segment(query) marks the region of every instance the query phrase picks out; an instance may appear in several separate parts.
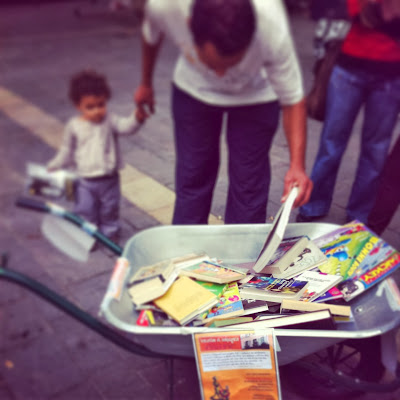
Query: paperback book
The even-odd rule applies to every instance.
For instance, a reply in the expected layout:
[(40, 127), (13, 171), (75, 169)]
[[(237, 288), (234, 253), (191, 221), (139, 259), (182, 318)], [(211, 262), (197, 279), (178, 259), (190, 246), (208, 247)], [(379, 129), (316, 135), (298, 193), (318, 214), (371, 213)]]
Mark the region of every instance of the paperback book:
[(273, 276), (278, 278), (289, 279), (294, 277), (307, 270), (313, 269), (318, 267), (327, 262), (327, 258), (323, 252), (319, 248), (312, 240), (308, 240), (307, 243), (300, 253), (298, 253), (292, 261), (286, 264), (280, 272), (274, 272)]
[(262, 300), (248, 299), (242, 299), (243, 308), (244, 310), (243, 315), (247, 315), (256, 314), (270, 310), (267, 302)]
[(270, 317), (261, 318), (252, 322), (242, 323), (235, 325), (231, 325), (232, 328), (237, 327), (241, 329), (254, 329), (273, 328), (296, 329), (307, 329), (330, 330), (336, 329), (336, 325), (329, 309), (322, 309), (322, 310), (299, 313), (288, 315), (284, 315), (272, 318)]
[(268, 262), (259, 272), (265, 274), (271, 274), (275, 276), (282, 273), (295, 259), (299, 254), (303, 252), (309, 240), (307, 236), (298, 236), (294, 237), (284, 238), (282, 240)]
[(317, 311), (327, 309), (331, 312), (332, 315), (338, 316), (349, 317), (351, 314), (351, 306), (328, 304), (322, 304), (313, 302), (309, 303), (300, 301), (286, 300), (286, 299), (281, 302), (280, 313), (284, 314), (292, 311), (303, 312)]
[(176, 279), (178, 275), (176, 271), (174, 263), (168, 260), (169, 261), (164, 261), (148, 266), (140, 267), (128, 282), (128, 292), (133, 302), (137, 306), (151, 301), (163, 295)]
[(334, 287), (333, 287), (323, 294), (314, 300), (314, 302), (326, 302), (343, 298), (343, 294), (336, 286)]
[(292, 279), (288, 280), (271, 277), (261, 276), (254, 276), (251, 280), (240, 287), (240, 294), (243, 298), (259, 300), (281, 303), (284, 298), (299, 299), (306, 289), (309, 282)]
[(162, 310), (181, 325), (185, 325), (210, 308), (217, 303), (218, 299), (216, 295), (203, 287), (190, 278), (184, 276), (177, 279), (163, 296), (154, 300), (154, 304)]
[(293, 187), (288, 197), (284, 203), (283, 203), (275, 216), (273, 224), (270, 231), (267, 236), (262, 248), (259, 254), (253, 267), (254, 272), (260, 272), (268, 263), (274, 254), (278, 247), (284, 237), (284, 235), (289, 218), (291, 210), (293, 206), (295, 200), (298, 194), (298, 187)]
[(237, 281), (243, 278), (247, 274), (218, 264), (210, 261), (203, 261), (194, 265), (188, 266), (179, 270), (179, 275), (181, 276), (185, 275), (199, 280), (217, 283), (228, 283), (233, 281)]
[(313, 301), (343, 280), (341, 276), (327, 274), (319, 271), (305, 271), (299, 275), (294, 279), (302, 281), (308, 281), (308, 284), (305, 290), (299, 299), (300, 301), (304, 301), (309, 302)]
[(180, 326), (177, 322), (170, 318), (168, 316), (166, 313), (149, 309), (141, 310), (137, 319), (136, 324), (140, 326), (167, 326), (165, 327), (172, 326)]
[(217, 319), (230, 318), (236, 316), (242, 315), (244, 312), (244, 310), (239, 291), (237, 282), (232, 282), (228, 284), (226, 289), (223, 294), (220, 295), (218, 299), (218, 303), (209, 309), (207, 313), (201, 316), (204, 323), (210, 322), (212, 320)]

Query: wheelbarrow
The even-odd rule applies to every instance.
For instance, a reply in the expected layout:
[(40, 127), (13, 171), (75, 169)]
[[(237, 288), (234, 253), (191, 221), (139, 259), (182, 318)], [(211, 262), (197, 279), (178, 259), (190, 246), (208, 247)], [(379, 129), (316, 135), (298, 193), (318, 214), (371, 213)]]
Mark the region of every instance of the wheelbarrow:
[[(141, 266), (190, 253), (202, 251), (227, 263), (237, 264), (254, 261), (270, 229), (271, 224), (200, 226), (160, 226), (141, 231), (128, 240), (123, 249), (110, 241), (81, 218), (57, 206), (28, 198), (21, 198), (16, 202), (19, 206), (57, 215), (84, 229), (118, 256), (128, 261), (124, 270), (114, 271), (100, 307), (101, 316), (105, 321), (95, 318), (38, 282), (6, 267), (4, 257), (0, 271), (0, 277), (25, 287), (42, 297), (115, 344), (138, 355), (171, 359), (178, 357), (194, 357), (192, 334), (210, 329), (202, 327), (145, 327), (136, 325), (137, 315), (126, 288), (128, 279)], [(393, 355), (393, 334), (400, 324), (400, 303), (394, 300), (392, 287), (386, 280), (349, 302), (354, 318), (353, 322), (337, 322), (337, 330), (274, 329), (279, 344), (278, 361), (282, 376), (289, 374), (292, 381), (294, 375), (301, 384), (302, 392), (307, 395), (306, 387), (312, 388), (322, 398), (342, 399), (345, 394), (372, 392), (391, 392), (400, 387), (397, 360), (393, 357), (389, 361), (395, 374), (391, 382), (383, 383), (379, 381), (383, 369), (370, 365), (381, 366), (381, 348)], [(287, 224), (286, 236), (306, 235), (314, 239), (336, 228), (336, 224), (318, 223)]]

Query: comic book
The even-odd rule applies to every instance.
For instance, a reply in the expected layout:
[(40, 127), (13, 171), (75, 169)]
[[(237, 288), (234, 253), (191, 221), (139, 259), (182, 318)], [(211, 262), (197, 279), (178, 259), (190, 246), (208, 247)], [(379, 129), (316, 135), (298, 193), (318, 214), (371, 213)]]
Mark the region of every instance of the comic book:
[(387, 277), (400, 266), (400, 254), (390, 245), (370, 230), (362, 223), (358, 221), (354, 221), (339, 228), (334, 231), (315, 240), (315, 243), (318, 245), (328, 258), (329, 262), (320, 266), (321, 271), (332, 274), (341, 275), (344, 279), (336, 286), (342, 293), (345, 300), (349, 301), (382, 280)]
[(373, 246), (379, 241), (379, 237), (374, 234), (362, 223), (358, 221), (353, 221), (338, 228), (314, 240), (314, 242), (322, 251), (326, 256), (329, 261), (318, 268), (323, 272), (334, 275), (341, 275), (344, 281), (351, 277), (359, 264)]

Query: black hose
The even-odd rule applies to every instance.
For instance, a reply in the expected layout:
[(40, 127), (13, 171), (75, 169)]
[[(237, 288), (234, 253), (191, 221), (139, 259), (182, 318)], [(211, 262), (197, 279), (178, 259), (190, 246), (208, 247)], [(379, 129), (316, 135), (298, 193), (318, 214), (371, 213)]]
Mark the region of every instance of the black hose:
[[(135, 343), (107, 326), (86, 312), (76, 306), (67, 300), (39, 282), (20, 273), (6, 268), (7, 257), (4, 253), (2, 257), (2, 264), (0, 268), (0, 278), (19, 285), (28, 289), (60, 309), (91, 329), (118, 346), (135, 354), (146, 357), (159, 358), (166, 358), (179, 357), (154, 352), (141, 345)], [(182, 358), (188, 357), (178, 356)]]

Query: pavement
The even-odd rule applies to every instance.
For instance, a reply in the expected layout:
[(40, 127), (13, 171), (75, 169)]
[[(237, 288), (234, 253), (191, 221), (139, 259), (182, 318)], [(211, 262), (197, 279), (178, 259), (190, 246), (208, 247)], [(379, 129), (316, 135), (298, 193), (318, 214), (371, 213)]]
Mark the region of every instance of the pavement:
[[(77, 70), (89, 67), (96, 68), (108, 76), (113, 92), (110, 108), (123, 115), (133, 111), (132, 94), (139, 80), (140, 54), (139, 11), (135, 10), (111, 13), (105, 0), (99, 1), (16, 2), (0, 6), (0, 165), (1, 175), (0, 198), (0, 251), (9, 253), (9, 267), (32, 277), (96, 317), (115, 261), (115, 256), (103, 248), (91, 253), (86, 263), (76, 261), (54, 248), (43, 236), (41, 229), (43, 215), (14, 207), (15, 199), (24, 192), (26, 161), (45, 163), (51, 158), (60, 142), (64, 122), (75, 113), (67, 98), (67, 80)], [(116, 346), (46, 302), (21, 287), (2, 281), (0, 293), (0, 399), (5, 400), (28, 399), (169, 399), (169, 382), (173, 382), (173, 399), (200, 399), (200, 394), (194, 360), (175, 360), (172, 379), (166, 361), (140, 357)], [(127, 164), (122, 172), (121, 245), (140, 231), (157, 226), (170, 224), (174, 199), (174, 151), (169, 102), (170, 79), (177, 51), (168, 41), (162, 50), (156, 72), (156, 114), (147, 122), (136, 136), (121, 139), (123, 155)], [(323, 221), (341, 224), (345, 222), (345, 207), (350, 191), (359, 149), (359, 118), (341, 166), (330, 213)], [(312, 50), (313, 22), (304, 14), (291, 15), (291, 23), (307, 90), (311, 86), (313, 57)], [(284, 174), (288, 166), (288, 151), (283, 131), (279, 129), (271, 150), (273, 176), (267, 215), (272, 217), (279, 208)], [(213, 201), (210, 223), (222, 224), (228, 183), (226, 171), (226, 146), (222, 143), (222, 163)], [(317, 149), (321, 123), (310, 120), (307, 148), (307, 167), (310, 172)], [(400, 248), (400, 216), (398, 212), (382, 237), (396, 248)], [(298, 400), (304, 397), (282, 379), (282, 395), (284, 400)], [(383, 399), (399, 399), (400, 391), (378, 395)], [(372, 400), (377, 394), (367, 394), (362, 398)], [(297, 211), (290, 216), (293, 223)], [(399, 123), (395, 132), (400, 132)]]

